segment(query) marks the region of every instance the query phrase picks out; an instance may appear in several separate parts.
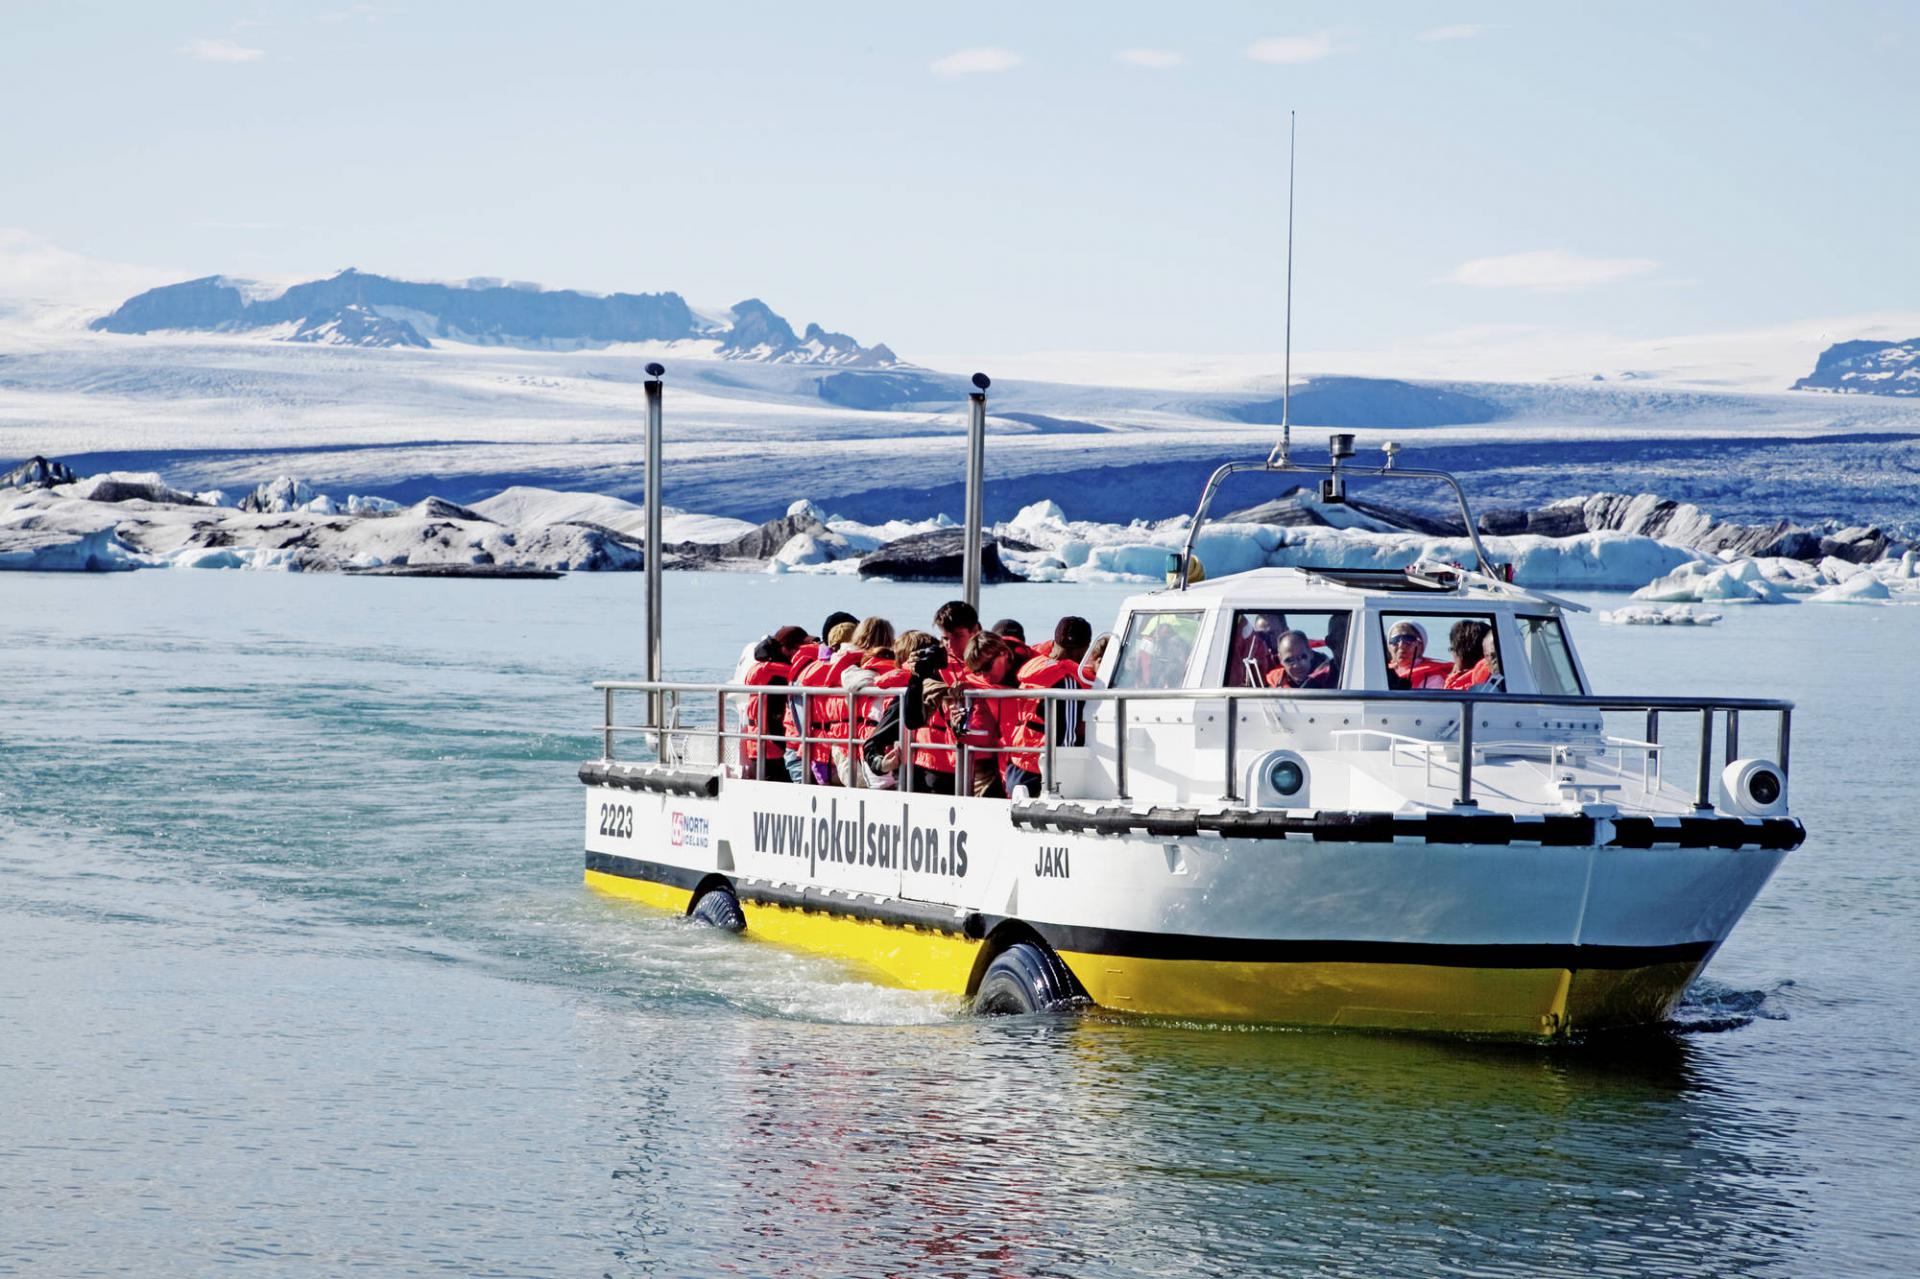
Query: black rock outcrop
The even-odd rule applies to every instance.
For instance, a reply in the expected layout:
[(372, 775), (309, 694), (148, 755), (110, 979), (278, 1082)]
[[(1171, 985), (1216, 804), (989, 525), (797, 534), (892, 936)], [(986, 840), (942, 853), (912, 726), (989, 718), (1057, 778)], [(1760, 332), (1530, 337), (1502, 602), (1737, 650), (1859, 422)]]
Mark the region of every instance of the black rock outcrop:
[(35, 455), (0, 476), (0, 488), (49, 488), (57, 485), (73, 483), (78, 478), (72, 470), (63, 463)]
[(723, 355), (780, 362), (890, 368), (898, 359), (881, 343), (867, 349), (847, 335), (809, 325), (803, 337), (759, 299), (750, 299), (733, 308), (730, 325), (717, 328), (700, 320), (677, 293), (601, 295), (484, 280), (455, 284), (407, 281), (349, 269), (329, 278), (296, 285), (273, 297), (224, 277), (212, 276), (147, 290), (91, 323), (94, 330), (133, 334), (163, 331), (241, 331), (281, 325), (295, 326), (288, 340), (366, 346), (428, 346), (434, 337), (483, 344), (537, 347), (720, 337)]
[(1811, 374), (1796, 381), (1790, 390), (1819, 390), (1898, 397), (1920, 397), (1920, 337), (1896, 342), (1856, 340), (1834, 344), (1821, 353)]
[[(913, 535), (885, 544), (862, 558), (859, 567), (860, 576), (916, 581), (960, 581), (964, 569), (965, 530), (957, 528), (947, 528)], [(982, 582), (993, 584), (1025, 580), (1007, 568), (1000, 558), (998, 546), (993, 537), (982, 535)]]

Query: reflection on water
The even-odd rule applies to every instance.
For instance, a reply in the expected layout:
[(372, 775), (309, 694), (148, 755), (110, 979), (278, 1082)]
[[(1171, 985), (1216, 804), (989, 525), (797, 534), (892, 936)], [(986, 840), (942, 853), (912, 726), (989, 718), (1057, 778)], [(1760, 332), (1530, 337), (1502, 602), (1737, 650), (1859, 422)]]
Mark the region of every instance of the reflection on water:
[[(669, 1035), (618, 1017), (594, 1017), (588, 1032), (595, 1059), (638, 1061), (603, 1098), (624, 1161), (615, 1182), (626, 1257), (639, 1269), (774, 1273), (813, 1262), (821, 1273), (1102, 1274), (1311, 1272), (1536, 1274), (1558, 1269), (1724, 1275), (1786, 1267), (1805, 1214), (1790, 1128), (1714, 1088), (1686, 1037), (1658, 1031), (1572, 1051), (1374, 1036), (1176, 1029), (1087, 1018), (876, 1030), (747, 1020), (677, 1022)], [(661, 1228), (662, 1217), (703, 1223), (696, 1235)], [(697, 1078), (683, 1071), (687, 1055), (710, 1064)]]
[[(577, 760), (592, 750), (590, 681), (636, 634), (638, 583), (487, 584), (154, 574), (110, 581), (0, 578), (0, 680), (12, 699), (0, 755), (0, 1115), (0, 1272), (202, 1274), (225, 1262), (269, 1260), (283, 1273), (1034, 1275), (1881, 1273), (1902, 1268), (1915, 1240), (1902, 1190), (1912, 1162), (1912, 887), (1898, 860), (1912, 831), (1888, 833), (1920, 751), (1848, 669), (1887, 669), (1910, 650), (1920, 615), (1880, 615), (1835, 633), (1804, 609), (1729, 616), (1723, 637), (1581, 629), (1588, 669), (1605, 685), (1663, 692), (1782, 692), (1797, 698), (1794, 798), (1815, 836), (1786, 866), (1667, 1029), (1547, 1049), (1460, 1040), (1149, 1024), (1103, 1016), (982, 1022), (959, 1017), (946, 999), (867, 986), (831, 963), (695, 928), (580, 889)], [(731, 655), (744, 613), (931, 612), (941, 589), (686, 577), (668, 580), (685, 652)], [(990, 593), (990, 612), (1106, 614), (1121, 588)], [(1817, 640), (1836, 662), (1764, 672), (1767, 652)]]

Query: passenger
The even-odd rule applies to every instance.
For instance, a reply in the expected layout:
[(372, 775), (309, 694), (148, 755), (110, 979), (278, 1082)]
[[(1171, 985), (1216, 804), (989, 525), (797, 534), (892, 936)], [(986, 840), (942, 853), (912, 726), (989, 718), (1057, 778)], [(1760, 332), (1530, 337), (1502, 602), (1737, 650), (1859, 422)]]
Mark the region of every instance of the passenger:
[(1273, 615), (1265, 613), (1255, 613), (1242, 616), (1240, 631), (1230, 655), (1228, 685), (1257, 687), (1265, 683), (1278, 661), (1273, 634), (1275, 627)]
[(995, 623), (992, 628), (992, 632), (1008, 642), (1013, 658), (1014, 669), (1016, 670), (1034, 655), (1035, 650), (1026, 644), (1026, 636), (1023, 624), (1013, 618), (1005, 618)]
[(1387, 638), (1387, 680), (1389, 689), (1403, 690), (1443, 688), (1450, 668), (1448, 663), (1429, 659), (1426, 655), (1427, 634), (1418, 623), (1402, 619), (1390, 628)]
[(955, 683), (964, 678), (966, 671), (964, 656), (967, 644), (981, 629), (977, 612), (972, 605), (960, 600), (944, 603), (935, 614), (934, 623), (946, 646), (948, 661), (944, 675), (948, 683)]
[[(833, 762), (832, 729), (836, 722), (845, 725), (845, 699), (822, 693), (788, 699), (785, 721), (790, 737), (796, 742), (793, 753), (798, 758), (801, 716), (807, 717), (806, 764), (799, 777), (816, 785), (840, 785)], [(858, 661), (859, 655), (850, 645), (856, 622), (848, 620), (834, 623), (826, 642), (806, 651), (793, 663), (791, 683), (814, 691), (838, 688), (843, 672)]]
[[(969, 748), (968, 792), (976, 797), (1005, 798), (1007, 794), (1002, 778), (1004, 756), (1001, 749), (1006, 743), (1010, 728), (1006, 715), (1014, 699), (982, 698), (965, 701), (965, 711), (958, 736)], [(1012, 646), (998, 634), (981, 632), (969, 642), (966, 655), (968, 676), (954, 688), (957, 695), (970, 690), (1006, 690), (1016, 688)]]
[(948, 656), (942, 642), (927, 632), (910, 631), (900, 636), (893, 650), (898, 669), (881, 676), (869, 687), (876, 691), (895, 688), (905, 689), (903, 696), (871, 699), (875, 721), (862, 747), (862, 757), (876, 788), (884, 788), (877, 778), (898, 776), (903, 752), (907, 755), (908, 784), (914, 792), (952, 794), (955, 763), (945, 715), (950, 691), (940, 678)]
[(1084, 685), (1091, 688), (1100, 685), (1099, 672), (1113, 637), (1112, 632), (1101, 634), (1094, 643), (1081, 664), (1081, 675)]
[[(1492, 629), (1487, 623), (1470, 619), (1463, 619), (1454, 625), (1449, 634), (1449, 647), (1453, 657), (1453, 665), (1444, 683), (1446, 690), (1469, 690), (1493, 685), (1499, 677), (1491, 652), (1493, 648)], [(1499, 691), (1496, 687), (1488, 687), (1486, 691)]]
[[(874, 677), (865, 685), (871, 695), (854, 697), (854, 708), (860, 745), (860, 762), (866, 787), (877, 789), (897, 789), (902, 748), (897, 744), (901, 708), (906, 698), (879, 696), (883, 692), (905, 688), (914, 678), (911, 668), (915, 655), (930, 648), (944, 652), (937, 637), (923, 631), (911, 630), (898, 635), (886, 657), (874, 657)], [(870, 744), (878, 754), (869, 756)]]
[(838, 626), (843, 623), (847, 624), (851, 627), (857, 625), (860, 619), (854, 615), (843, 611), (835, 611), (828, 616), (818, 634), (827, 639), (831, 644), (833, 634)]
[[(749, 695), (742, 721), (741, 776), (759, 780), (791, 783), (797, 779), (788, 768), (781, 766), (786, 750), (785, 740), (774, 731), (784, 718), (785, 696)], [(786, 626), (763, 638), (754, 648), (754, 659), (738, 682), (751, 685), (787, 685), (790, 681), (792, 660), (809, 639), (798, 626)], [(773, 735), (761, 738), (763, 730)]]
[(836, 771), (843, 786), (864, 787), (868, 785), (866, 772), (859, 762), (859, 749), (866, 735), (868, 711), (864, 703), (873, 700), (857, 697), (857, 692), (898, 667), (892, 652), (895, 636), (892, 624), (885, 618), (874, 616), (861, 621), (851, 637), (849, 648), (857, 657), (839, 676), (840, 686), (849, 691), (847, 697), (828, 700), (829, 736), (845, 744), (832, 747)]
[[(1056, 704), (1036, 699), (1013, 699), (1003, 722), (1011, 727), (1005, 743), (1021, 750), (1008, 754), (1003, 776), (1009, 796), (1038, 797), (1041, 785), (1041, 747), (1045, 745), (1048, 722), (1056, 724), (1056, 744), (1079, 745), (1084, 743), (1083, 702), (1077, 699)], [(1082, 664), (1091, 639), (1091, 626), (1084, 618), (1068, 616), (1058, 622), (1047, 654), (1037, 654), (1015, 672), (1019, 687), (1032, 689), (1081, 688), (1089, 683)]]
[(1279, 638), (1277, 650), (1277, 665), (1266, 677), (1267, 686), (1277, 688), (1331, 688), (1336, 686), (1336, 671), (1333, 663), (1314, 649), (1308, 636), (1297, 629), (1285, 631)]

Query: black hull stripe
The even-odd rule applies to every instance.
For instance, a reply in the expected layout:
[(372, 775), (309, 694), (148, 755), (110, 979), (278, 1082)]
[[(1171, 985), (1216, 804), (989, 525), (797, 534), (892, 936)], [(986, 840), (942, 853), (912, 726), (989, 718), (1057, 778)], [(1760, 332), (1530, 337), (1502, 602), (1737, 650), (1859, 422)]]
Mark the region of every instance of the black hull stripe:
[(1029, 923), (1056, 950), (1144, 959), (1280, 964), (1299, 963), (1397, 964), (1480, 969), (1528, 969), (1621, 970), (1664, 964), (1703, 962), (1714, 946), (1704, 941), (1662, 946), (1607, 946), (1556, 944), (1445, 944), (1371, 941), (1222, 938)]
[[(1369, 941), (1224, 938), (1061, 925), (1022, 920), (1056, 950), (1127, 958), (1250, 963), (1366, 963), (1490, 969), (1622, 970), (1661, 964), (1702, 963), (1714, 947), (1707, 940), (1662, 946), (1609, 946), (1546, 944), (1466, 945)], [(734, 880), (733, 889), (744, 902), (769, 904), (981, 939), (1005, 920), (902, 899), (851, 898), (822, 891)], [(660, 883), (690, 892), (712, 874), (631, 858), (587, 852), (585, 868), (605, 874)]]

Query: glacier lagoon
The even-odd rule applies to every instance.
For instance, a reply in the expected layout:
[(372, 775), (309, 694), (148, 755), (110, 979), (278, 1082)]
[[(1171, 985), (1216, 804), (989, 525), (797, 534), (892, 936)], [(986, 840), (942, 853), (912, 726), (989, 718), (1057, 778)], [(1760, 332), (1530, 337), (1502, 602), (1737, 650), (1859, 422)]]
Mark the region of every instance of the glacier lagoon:
[[(1920, 632), (1920, 609), (1731, 608), (1713, 628), (1576, 626), (1589, 670), (1602, 692), (1773, 694), (1797, 700), (1792, 788), (1809, 833), (1666, 1030), (1552, 1050), (1450, 1040), (1139, 1024), (1093, 1017), (1043, 1024), (968, 1020), (936, 1000), (867, 985), (830, 962), (743, 943), (589, 895), (580, 886), (578, 761), (595, 753), (593, 679), (638, 670), (643, 583), (633, 574), (508, 583), (261, 574), (0, 575), (0, 658), (12, 705), (0, 758), (0, 1104), (10, 1139), (0, 1147), (0, 1272), (200, 1274), (232, 1262), (280, 1273), (982, 1273), (1095, 1275), (1350, 1272), (1869, 1274), (1903, 1269), (1917, 1239), (1904, 1189), (1919, 1142), (1911, 1100), (1920, 1034), (1906, 1018), (1920, 974), (1910, 781), (1920, 766), (1904, 673)], [(715, 679), (759, 631), (844, 608), (922, 624), (950, 588), (798, 576), (669, 574), (669, 672)], [(1042, 628), (1066, 611), (1105, 627), (1127, 585), (990, 586), (982, 610)]]

